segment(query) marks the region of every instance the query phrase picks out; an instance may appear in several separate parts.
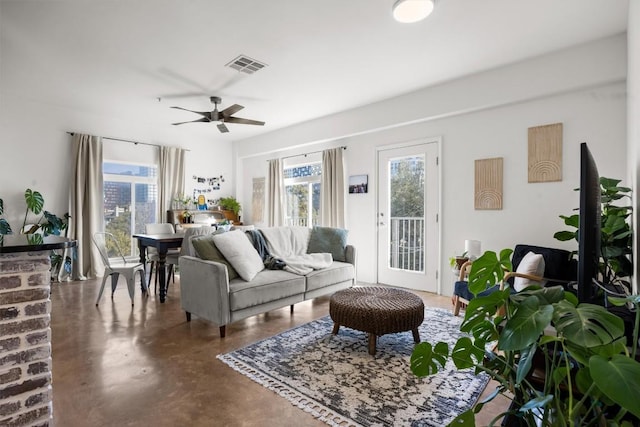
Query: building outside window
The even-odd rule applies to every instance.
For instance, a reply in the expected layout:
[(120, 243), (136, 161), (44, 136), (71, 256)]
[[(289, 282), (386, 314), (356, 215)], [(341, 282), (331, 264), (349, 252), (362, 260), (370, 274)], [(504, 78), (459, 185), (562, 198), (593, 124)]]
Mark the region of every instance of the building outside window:
[[(116, 239), (125, 256), (138, 257), (137, 243), (131, 236), (137, 233), (145, 233), (145, 224), (157, 222), (156, 214), (157, 210), (157, 165), (150, 165), (134, 164), (119, 162), (103, 162), (103, 179), (104, 215), (105, 231), (112, 233)], [(114, 248), (108, 248), (110, 253), (115, 255)]]
[(322, 171), (321, 163), (312, 163), (310, 164), (300, 165), (284, 169), (285, 199), (285, 224), (292, 226), (304, 226), (311, 227), (319, 224), (320, 206), (321, 171)]

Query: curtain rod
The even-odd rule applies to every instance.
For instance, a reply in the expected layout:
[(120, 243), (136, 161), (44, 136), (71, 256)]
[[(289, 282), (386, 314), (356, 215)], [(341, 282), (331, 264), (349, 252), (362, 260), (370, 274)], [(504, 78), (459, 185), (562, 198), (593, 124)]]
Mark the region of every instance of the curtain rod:
[[(146, 145), (150, 146), (161, 147), (161, 145), (157, 144), (143, 142), (124, 139), (119, 138), (107, 137), (102, 137), (102, 139), (105, 139), (115, 141), (130, 143), (136, 145)], [(67, 133), (72, 136), (76, 133), (72, 132), (67, 132)], [(186, 149), (183, 150), (190, 152), (192, 150)]]
[[(326, 150), (317, 150), (319, 151), (315, 151), (301, 154), (286, 156), (279, 158), (282, 160), (295, 157), (303, 156), (307, 157), (305, 156), (313, 154), (321, 153)], [(347, 148), (347, 146), (342, 146), (334, 148), (341, 148), (344, 150), (348, 149)]]

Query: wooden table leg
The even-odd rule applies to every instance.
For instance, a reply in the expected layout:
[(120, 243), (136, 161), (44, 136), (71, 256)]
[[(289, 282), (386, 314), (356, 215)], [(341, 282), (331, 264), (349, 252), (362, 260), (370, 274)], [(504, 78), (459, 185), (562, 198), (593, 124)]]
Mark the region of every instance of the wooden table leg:
[(337, 335), (339, 330), (340, 326), (338, 323), (334, 323), (332, 334), (335, 335)]
[(166, 272), (165, 268), (166, 264), (166, 252), (159, 250), (158, 253), (158, 263), (157, 270), (156, 274), (158, 275), (159, 285), (160, 290), (159, 292), (160, 302), (163, 303), (165, 302), (167, 290), (166, 281)]
[(375, 355), (376, 351), (376, 344), (377, 338), (375, 334), (371, 333), (369, 333), (368, 342), (369, 355)]
[(420, 342), (420, 338), (418, 329), (417, 328), (412, 330), (414, 341), (415, 343), (419, 343)]
[[(144, 277), (145, 284), (146, 282), (146, 273), (147, 275), (146, 266), (146, 246), (144, 246), (142, 242), (139, 238), (138, 240), (139, 258), (140, 262), (143, 266), (145, 278)], [(144, 286), (141, 282), (141, 290), (144, 294), (145, 291)]]

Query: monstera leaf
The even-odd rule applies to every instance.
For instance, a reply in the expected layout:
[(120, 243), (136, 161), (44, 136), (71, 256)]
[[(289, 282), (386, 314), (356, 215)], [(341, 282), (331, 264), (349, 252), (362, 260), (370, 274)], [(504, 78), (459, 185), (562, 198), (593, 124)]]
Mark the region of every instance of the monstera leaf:
[(552, 321), (554, 310), (552, 305), (541, 305), (538, 299), (534, 296), (530, 296), (521, 303), (512, 317), (506, 323), (500, 337), (498, 348), (502, 350), (523, 350), (532, 345), (542, 334), (544, 330)]
[(513, 250), (509, 249), (503, 249), (498, 257), (496, 253), (492, 251), (487, 251), (480, 257), (473, 262), (469, 276), (469, 290), (475, 295), (501, 282), (504, 277), (505, 271), (510, 271), (512, 267), (510, 259)]
[[(0, 218), (0, 235), (3, 235), (11, 233), (12, 231), (10, 226), (6, 219), (2, 218)], [(1, 216), (4, 212), (4, 203), (2, 199), (0, 199), (0, 214)]]
[(477, 325), (482, 323), (488, 318), (494, 316), (497, 312), (499, 307), (503, 306), (508, 298), (510, 293), (509, 289), (505, 289), (503, 290), (499, 290), (488, 295), (474, 298), (469, 303), (465, 313), (465, 317), (461, 326), (460, 330), (464, 332), (471, 332)]
[(37, 191), (33, 191), (30, 189), (26, 189), (24, 196), (28, 211), (29, 210), (38, 216), (41, 213), (44, 205), (44, 201), (43, 197), (41, 193)]
[(601, 306), (583, 303), (576, 306), (564, 300), (553, 305), (555, 309), (553, 315), (554, 325), (558, 332), (567, 338), (567, 340), (579, 346), (588, 348), (600, 346), (608, 344), (622, 337), (624, 333), (624, 323), (621, 318), (611, 313)]
[(431, 375), (438, 372), (444, 368), (448, 355), (448, 346), (446, 343), (442, 342), (437, 343), (434, 348), (429, 342), (422, 342), (416, 345), (410, 360), (412, 372), (419, 377)]
[(637, 378), (640, 378), (640, 363), (628, 357), (621, 355), (614, 355), (609, 361), (603, 357), (596, 355), (589, 360), (589, 368), (592, 379), (599, 390), (616, 403), (636, 416), (640, 418), (640, 407), (637, 403), (638, 396), (640, 396), (640, 383)]
[(484, 349), (477, 346), (467, 337), (461, 337), (456, 343), (452, 351), (451, 358), (458, 369), (470, 368), (475, 366), (481, 364), (484, 356)]

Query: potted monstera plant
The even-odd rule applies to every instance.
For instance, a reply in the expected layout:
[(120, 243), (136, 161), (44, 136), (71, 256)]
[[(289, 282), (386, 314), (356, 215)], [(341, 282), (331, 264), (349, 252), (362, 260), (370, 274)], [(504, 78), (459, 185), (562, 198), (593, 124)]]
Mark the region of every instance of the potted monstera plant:
[[(417, 345), (411, 357), (411, 369), (418, 376), (430, 375), (442, 369), (450, 359), (458, 369), (473, 369), (478, 374), (488, 375), (499, 384), (488, 397), (454, 419), (450, 425), (475, 426), (475, 414), (500, 393), (510, 399), (513, 403), (492, 421), (492, 425), (504, 417), (508, 417), (507, 425), (548, 426), (633, 426), (640, 425), (640, 407), (637, 403), (640, 392), (640, 364), (637, 360), (637, 345), (627, 348), (623, 321), (602, 307), (590, 304), (579, 304), (576, 297), (559, 286), (546, 288), (531, 286), (518, 293), (512, 293), (508, 284), (504, 288), (489, 295), (472, 299), (467, 308), (460, 329), (464, 334), (451, 349), (444, 341), (433, 345), (425, 341)], [(505, 271), (511, 270), (510, 258), (512, 250), (506, 249), (497, 254), (489, 250), (473, 263), (469, 277), (469, 289), (476, 294), (503, 281)], [(633, 343), (637, 343), (640, 320), (640, 296), (632, 296), (627, 298), (610, 298), (611, 303), (619, 305), (630, 303), (635, 305), (636, 313)]]
[[(44, 198), (40, 192), (27, 189), (24, 194), (25, 206), (25, 212), (20, 230), (21, 234), (28, 234), (31, 240), (34, 244), (41, 243), (43, 236), (52, 235), (62, 235), (67, 236), (70, 216), (66, 212), (61, 218), (48, 211), (44, 210)], [(50, 253), (52, 278), (57, 277), (61, 267), (70, 274), (72, 266), (72, 260), (70, 256), (64, 256), (55, 250)], [(6, 219), (0, 217), (0, 235), (4, 235), (14, 233), (11, 227)], [(4, 202), (0, 198), (0, 215), (4, 214)], [(40, 216), (33, 220), (33, 215)]]

